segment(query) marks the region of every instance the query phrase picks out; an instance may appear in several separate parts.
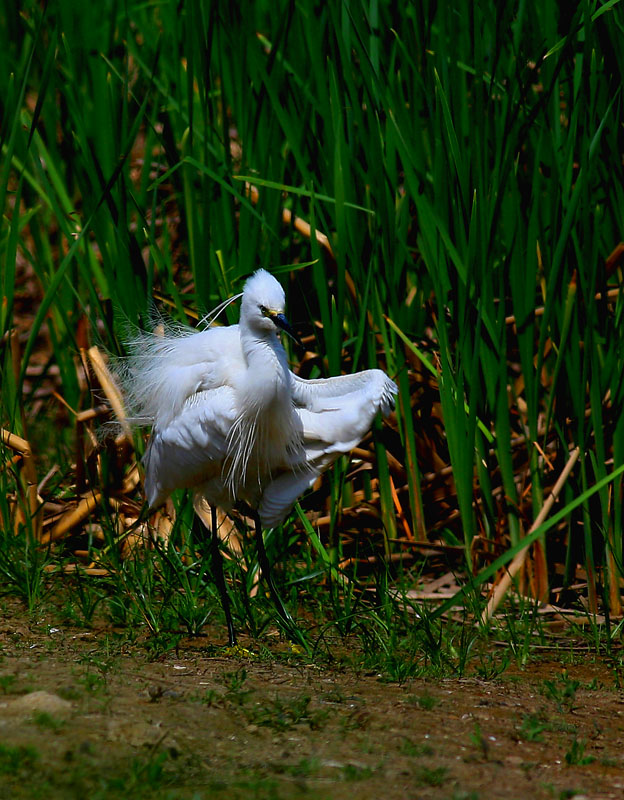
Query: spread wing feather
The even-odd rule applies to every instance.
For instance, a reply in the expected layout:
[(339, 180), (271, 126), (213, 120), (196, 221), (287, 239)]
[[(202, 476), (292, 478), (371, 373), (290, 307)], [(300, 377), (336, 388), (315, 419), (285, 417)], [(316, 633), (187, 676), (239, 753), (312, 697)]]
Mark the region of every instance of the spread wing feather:
[(378, 412), (388, 415), (393, 407), (397, 386), (380, 370), (370, 370), (360, 373), (332, 378), (307, 381), (293, 375), (292, 390), (294, 404), (303, 432), (303, 448), (299, 449), (286, 470), (268, 484), (264, 490), (259, 508), (260, 517), (265, 528), (275, 526), (283, 520), (301, 494), (313, 484), (317, 477), (341, 455), (349, 452), (364, 438)]
[(382, 370), (372, 369), (352, 374), (320, 379), (306, 380), (292, 374), (292, 394), (295, 405), (313, 412), (342, 409), (347, 396), (358, 397), (371, 403), (375, 409), (386, 416), (394, 409), (394, 396), (399, 392), (396, 385)]

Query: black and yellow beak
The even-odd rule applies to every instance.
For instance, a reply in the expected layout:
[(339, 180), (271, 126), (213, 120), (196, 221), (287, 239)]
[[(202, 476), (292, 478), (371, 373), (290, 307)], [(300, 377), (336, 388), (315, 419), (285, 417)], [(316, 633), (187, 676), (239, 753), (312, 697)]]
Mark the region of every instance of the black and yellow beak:
[(285, 315), (271, 310), (267, 310), (267, 315), (272, 320), (275, 325), (286, 333), (301, 347), (304, 347), (300, 339), (291, 326)]

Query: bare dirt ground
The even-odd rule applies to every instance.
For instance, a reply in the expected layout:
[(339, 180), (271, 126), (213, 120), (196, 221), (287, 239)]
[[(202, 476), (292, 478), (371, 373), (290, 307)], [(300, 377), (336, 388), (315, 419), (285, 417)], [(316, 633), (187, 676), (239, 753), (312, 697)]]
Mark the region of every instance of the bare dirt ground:
[(33, 621), (9, 603), (0, 622), (0, 798), (192, 798), (199, 800), (210, 798), (383, 798), (387, 800), (454, 798), (620, 798), (624, 796), (624, 694), (614, 686), (614, 671), (588, 656), (564, 667), (559, 661), (542, 661), (521, 672), (510, 668), (497, 680), (457, 679), (411, 680), (402, 685), (384, 682), (379, 676), (318, 667), (293, 656), (211, 656), (207, 639), (184, 640), (178, 650), (149, 662), (143, 649), (127, 645), (109, 634), (55, 627), (43, 618)]

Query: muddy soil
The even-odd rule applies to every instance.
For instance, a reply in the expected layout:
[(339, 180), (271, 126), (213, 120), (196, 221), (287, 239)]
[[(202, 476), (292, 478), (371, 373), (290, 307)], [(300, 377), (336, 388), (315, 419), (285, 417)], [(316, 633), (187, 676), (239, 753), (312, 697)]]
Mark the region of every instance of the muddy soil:
[(509, 669), (496, 680), (459, 679), (411, 680), (401, 685), (383, 681), (379, 676), (316, 666), (290, 656), (211, 655), (206, 640), (192, 639), (155, 661), (148, 660), (143, 649), (127, 646), (109, 634), (61, 628), (12, 613), (0, 620), (0, 798), (194, 798), (323, 799), (380, 798), (387, 800), (528, 798), (624, 798), (624, 693), (615, 687), (610, 666), (578, 655), (566, 664), (545, 658), (523, 671)]

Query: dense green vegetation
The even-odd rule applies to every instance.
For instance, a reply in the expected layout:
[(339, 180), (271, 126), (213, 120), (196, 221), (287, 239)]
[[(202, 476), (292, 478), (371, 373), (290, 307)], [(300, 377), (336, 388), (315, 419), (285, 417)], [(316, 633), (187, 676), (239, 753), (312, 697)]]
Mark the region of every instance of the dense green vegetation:
[[(401, 387), (395, 425), (375, 430), (370, 470), (353, 476), (346, 462), (338, 466), (307, 510), (327, 510), (330, 520), (322, 532), (300, 511), (268, 545), (284, 562), (292, 600), (307, 598), (345, 634), (368, 601), (341, 578), (342, 559), (375, 555), (376, 599), (365, 634), (387, 645), (405, 620), (390, 598), (389, 581), (408, 589), (429, 569), (409, 537), (465, 554), (452, 567), (483, 582), (519, 553), (556, 480), (578, 446), (579, 456), (562, 486), (559, 504), (531, 534), (533, 548), (519, 576), (523, 587), (538, 600), (574, 583), (579, 563), (585, 570), (589, 608), (619, 614), (622, 565), (623, 370), (621, 271), (617, 246), (622, 237), (624, 198), (622, 102), (624, 18), (619, 1), (471, 3), (306, 2), (101, 2), (79, 8), (67, 0), (7, 3), (0, 31), (0, 135), (2, 427), (29, 442), (35, 460), (4, 436), (0, 515), (3, 525), (0, 564), (8, 587), (35, 602), (45, 590), (44, 567), (75, 560), (72, 548), (94, 552), (97, 543), (84, 528), (83, 545), (59, 539), (51, 550), (36, 547), (38, 503), (31, 488), (56, 464), (39, 497), (58, 506), (85, 490), (103, 489), (93, 509), (104, 536), (97, 562), (107, 568), (115, 590), (88, 577), (77, 580), (88, 606), (105, 596), (115, 620), (146, 622), (151, 631), (201, 628), (209, 583), (198, 560), (185, 554), (192, 515), (189, 499), (180, 496), (169, 548), (151, 559), (122, 558), (117, 523), (106, 498), (121, 491), (125, 459), (101, 443), (97, 463), (75, 456), (75, 414), (102, 402), (102, 390), (84, 379), (78, 353), (92, 343), (120, 356), (128, 324), (146, 325), (152, 299), (176, 319), (188, 321), (187, 309), (201, 315), (242, 288), (242, 280), (260, 265), (275, 271), (287, 287), (290, 317), (308, 338), (304, 375), (332, 374), (381, 365)], [(232, 565), (231, 577), (240, 583), (236, 613), (255, 634), (263, 627), (245, 598), (254, 573)], [(372, 511), (346, 538), (340, 512), (363, 500)], [(403, 572), (378, 566), (402, 551), (410, 556)], [(417, 628), (428, 643), (438, 641), (432, 614)]]

